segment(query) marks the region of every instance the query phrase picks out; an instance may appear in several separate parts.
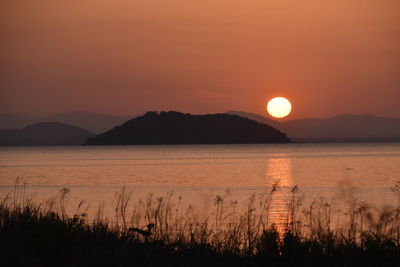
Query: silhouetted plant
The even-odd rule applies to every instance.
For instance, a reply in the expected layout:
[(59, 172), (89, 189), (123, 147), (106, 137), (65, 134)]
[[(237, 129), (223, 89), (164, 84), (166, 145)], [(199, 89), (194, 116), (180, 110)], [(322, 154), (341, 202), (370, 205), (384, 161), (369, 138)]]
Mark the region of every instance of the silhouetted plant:
[[(116, 194), (115, 221), (103, 218), (101, 205), (92, 221), (89, 219), (83, 202), (79, 203), (73, 214), (68, 214), (66, 206), (69, 190), (62, 189), (59, 197), (40, 204), (26, 195), (25, 186), (16, 186), (13, 193), (6, 195), (0, 203), (0, 255), (5, 265), (24, 266), (32, 265), (51, 266), (197, 266), (350, 266), (358, 265), (375, 266), (397, 266), (400, 260), (399, 219), (399, 207), (374, 210), (365, 203), (354, 201), (350, 204), (350, 208), (341, 223), (332, 224), (334, 215), (333, 201), (327, 201), (323, 198), (316, 199), (303, 213), (299, 212), (303, 198), (299, 193), (298, 188), (294, 187), (288, 200), (284, 228), (269, 221), (268, 214), (274, 194), (279, 189), (278, 184), (274, 184), (269, 193), (259, 197), (251, 195), (244, 210), (239, 213), (237, 201), (227, 202), (226, 195), (215, 197), (215, 211), (208, 216), (200, 217), (191, 206), (184, 208), (179, 197), (177, 202), (172, 201), (172, 191), (164, 197), (156, 197), (150, 193), (145, 200), (137, 202), (133, 207), (127, 204), (131, 201), (131, 193), (124, 187)], [(398, 194), (397, 186), (392, 191)]]

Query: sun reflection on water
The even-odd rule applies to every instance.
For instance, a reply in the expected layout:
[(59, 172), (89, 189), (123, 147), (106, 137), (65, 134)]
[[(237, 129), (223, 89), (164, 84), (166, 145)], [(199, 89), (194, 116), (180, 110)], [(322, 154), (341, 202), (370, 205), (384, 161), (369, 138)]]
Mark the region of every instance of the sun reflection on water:
[(271, 183), (278, 182), (281, 187), (291, 187), (295, 185), (293, 180), (292, 171), (292, 163), (290, 158), (285, 158), (281, 157), (283, 158), (273, 158), (269, 159), (268, 158), (266, 175), (267, 181)]
[(281, 157), (279, 158), (274, 158), (268, 159), (267, 164), (266, 175), (266, 179), (268, 186), (274, 183), (278, 183), (278, 190), (274, 194), (270, 208), (270, 216), (269, 214), (270, 222), (273, 223), (277, 228), (278, 232), (283, 232), (285, 228), (285, 221), (287, 213), (287, 209), (288, 199), (290, 199), (291, 190), (296, 184), (293, 177), (292, 164), (291, 158), (287, 157)]

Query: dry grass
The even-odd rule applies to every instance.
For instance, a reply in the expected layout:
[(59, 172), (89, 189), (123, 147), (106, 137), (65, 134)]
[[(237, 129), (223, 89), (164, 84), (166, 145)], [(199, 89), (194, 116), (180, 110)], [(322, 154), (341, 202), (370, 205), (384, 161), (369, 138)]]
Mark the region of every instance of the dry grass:
[(400, 264), (400, 183), (393, 187), (393, 191), (398, 197), (399, 201), (396, 208), (388, 208), (378, 211), (361, 202), (352, 201), (346, 213), (338, 215), (333, 203), (322, 198), (315, 200), (306, 209), (302, 205), (302, 199), (297, 187), (292, 188), (291, 196), (287, 201), (287, 213), (280, 225), (272, 223), (270, 216), (271, 203), (279, 187), (277, 183), (272, 185), (270, 192), (262, 196), (251, 195), (244, 209), (240, 209), (238, 203), (226, 200), (226, 195), (214, 197), (215, 210), (207, 216), (200, 217), (191, 206), (184, 206), (180, 197), (177, 201), (172, 201), (173, 193), (157, 198), (150, 193), (145, 200), (130, 204), (132, 197), (125, 187), (116, 193), (115, 216), (113, 220), (103, 218), (103, 207), (99, 207), (94, 218), (88, 218), (84, 201), (78, 204), (75, 214), (67, 215), (69, 189), (62, 189), (58, 197), (43, 203), (36, 202), (27, 196), (24, 185), (16, 185), (15, 190), (3, 199), (0, 204), (0, 245), (3, 262), (18, 266), (36, 265), (41, 266), (192, 266), (303, 266), (395, 266)]

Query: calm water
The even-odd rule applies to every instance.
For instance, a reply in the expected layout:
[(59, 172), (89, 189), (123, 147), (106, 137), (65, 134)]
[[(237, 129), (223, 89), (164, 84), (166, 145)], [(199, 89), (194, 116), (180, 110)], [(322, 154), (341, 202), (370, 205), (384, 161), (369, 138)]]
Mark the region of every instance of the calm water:
[(321, 196), (342, 201), (351, 198), (356, 198), (378, 206), (394, 204), (395, 198), (390, 189), (400, 178), (400, 143), (375, 143), (371, 144), (303, 144), (261, 145), (206, 145), (184, 146), (123, 146), (99, 147), (0, 147), (0, 197), (11, 191), (17, 177), (29, 185), (29, 193), (42, 200), (58, 194), (60, 189), (65, 187), (71, 190), (70, 201), (86, 200), (92, 207), (102, 203), (111, 209), (115, 194), (124, 184), (131, 191), (136, 199), (143, 198), (149, 191), (161, 196), (169, 191), (173, 191), (175, 196), (181, 196), (185, 202), (193, 205), (203, 212), (212, 209), (214, 196), (229, 193), (227, 198), (245, 201), (253, 193), (259, 194), (268, 191), (273, 181), (278, 181), (281, 187), (276, 196), (277, 202), (274, 208), (278, 210), (283, 208), (291, 188), (296, 185), (300, 187), (300, 192), (310, 199)]

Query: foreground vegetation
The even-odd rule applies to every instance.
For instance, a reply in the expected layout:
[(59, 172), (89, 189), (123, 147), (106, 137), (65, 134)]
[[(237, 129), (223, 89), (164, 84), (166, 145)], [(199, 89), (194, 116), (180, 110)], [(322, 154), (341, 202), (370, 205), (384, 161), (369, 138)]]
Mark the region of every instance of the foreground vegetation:
[[(172, 194), (156, 199), (151, 193), (145, 201), (140, 201), (130, 208), (130, 193), (124, 188), (117, 194), (114, 220), (103, 218), (101, 207), (94, 218), (89, 219), (84, 210), (84, 203), (80, 203), (72, 216), (66, 212), (68, 189), (62, 189), (57, 199), (52, 199), (44, 203), (38, 203), (26, 196), (24, 187), (17, 187), (13, 193), (5, 197), (0, 204), (0, 254), (2, 266), (362, 266), (400, 266), (400, 207), (375, 212), (365, 204), (353, 201), (340, 221), (335, 220), (331, 203), (321, 199), (315, 201), (305, 209), (301, 208), (301, 198), (296, 187), (292, 189), (292, 195), (287, 202), (288, 210), (281, 224), (271, 224), (270, 209), (274, 194), (278, 190), (278, 185), (274, 184), (269, 194), (258, 197), (253, 195), (244, 209), (240, 209), (236, 202), (227, 202), (224, 196), (216, 196), (215, 201), (215, 211), (206, 218), (199, 217), (190, 206), (184, 209), (181, 204), (171, 201)], [(399, 194), (399, 185), (393, 188), (394, 193)]]

